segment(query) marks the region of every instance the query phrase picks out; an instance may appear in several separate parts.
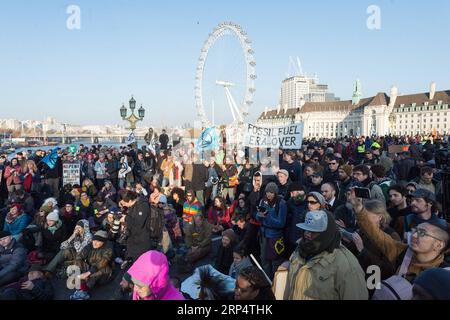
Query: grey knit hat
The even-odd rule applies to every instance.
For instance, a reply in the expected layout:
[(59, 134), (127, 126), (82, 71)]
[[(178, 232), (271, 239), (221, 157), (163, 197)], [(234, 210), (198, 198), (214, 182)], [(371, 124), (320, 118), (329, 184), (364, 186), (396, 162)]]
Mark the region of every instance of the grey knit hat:
[(268, 192), (276, 194), (278, 194), (279, 190), (279, 189), (276, 183), (272, 182), (268, 183), (265, 189), (266, 194)]
[(311, 196), (315, 198), (320, 204), (322, 206), (324, 206), (326, 203), (326, 201), (322, 194), (321, 194), (317, 192), (310, 192), (307, 196), (307, 197)]

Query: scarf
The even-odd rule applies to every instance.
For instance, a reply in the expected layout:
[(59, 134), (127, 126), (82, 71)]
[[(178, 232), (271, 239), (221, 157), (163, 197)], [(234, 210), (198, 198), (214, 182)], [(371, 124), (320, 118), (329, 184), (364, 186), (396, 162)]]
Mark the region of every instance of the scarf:
[(84, 201), (81, 197), (80, 200), (81, 202), (84, 207), (89, 207), (90, 205), (90, 198), (88, 198), (85, 200)]
[(53, 236), (57, 230), (61, 228), (62, 224), (61, 220), (58, 220), (55, 225), (51, 226), (48, 227), (48, 229), (52, 234)]
[(7, 224), (11, 224), (15, 222), (20, 215), (14, 215), (10, 212), (8, 212), (7, 217), (6, 215), (5, 221)]
[(300, 241), (297, 250), (301, 257), (307, 260), (325, 251), (332, 253), (335, 249), (339, 247), (341, 243), (341, 235), (337, 227), (334, 219), (331, 213), (327, 212), (328, 220), (328, 224), (327, 229), (318, 236), (318, 237), (311, 241), (307, 240), (303, 237)]

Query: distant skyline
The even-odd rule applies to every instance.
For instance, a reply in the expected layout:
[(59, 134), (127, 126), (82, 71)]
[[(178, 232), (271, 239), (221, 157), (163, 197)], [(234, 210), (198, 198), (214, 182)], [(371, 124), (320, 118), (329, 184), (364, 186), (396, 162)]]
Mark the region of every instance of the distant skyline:
[[(221, 22), (230, 21), (240, 24), (248, 34), (255, 52), (257, 79), (254, 103), (249, 120), (254, 121), (266, 107), (275, 107), (279, 101), (281, 83), (289, 69), (289, 56), (300, 57), (304, 71), (310, 75), (317, 74), (321, 83), (329, 84), (329, 90), (342, 100), (351, 99), (353, 84), (358, 77), (361, 81), (364, 98), (380, 92), (389, 93), (391, 85), (397, 85), (400, 94), (427, 92), (431, 81), (437, 82), (437, 90), (450, 90), (450, 65), (448, 55), (450, 51), (450, 1), (444, 0), (415, 2), (406, 0), (288, 1), (218, 1), (198, 0), (189, 2), (180, 0), (156, 1), (137, 0), (95, 1), (82, 0), (64, 1), (60, 0), (38, 1), (15, 0), (2, 3), (0, 14), (0, 120), (9, 118), (43, 120), (49, 116), (62, 122), (84, 125), (126, 124), (120, 120), (119, 109), (134, 94), (138, 107), (142, 104), (147, 110), (144, 126), (179, 125), (197, 120), (194, 97), (195, 73), (201, 48), (209, 33)], [(218, 77), (224, 70), (239, 73), (239, 47), (229, 40), (217, 44), (211, 56), (210, 78)], [(231, 118), (222, 90), (217, 89), (207, 93), (216, 102), (215, 123), (227, 121)], [(69, 16), (65, 11), (70, 4), (81, 8), (81, 30), (69, 30), (65, 24)], [(368, 30), (366, 23), (369, 15), (366, 11), (373, 4), (381, 9), (381, 30)]]

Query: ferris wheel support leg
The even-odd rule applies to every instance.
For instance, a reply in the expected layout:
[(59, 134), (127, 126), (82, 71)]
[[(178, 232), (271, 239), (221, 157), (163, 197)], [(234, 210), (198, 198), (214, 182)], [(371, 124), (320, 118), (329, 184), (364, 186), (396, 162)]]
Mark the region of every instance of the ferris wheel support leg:
[(230, 92), (229, 92), (228, 88), (225, 87), (225, 92), (232, 115), (234, 121), (236, 121), (236, 116), (234, 108), (233, 103), (234, 102)]
[[(242, 121), (241, 114), (230, 91), (228, 87), (225, 87), (225, 92), (226, 90), (227, 97), (229, 100), (230, 108), (232, 109), (233, 115), (234, 120)], [(234, 113), (233, 111), (234, 109)], [(235, 115), (237, 116), (234, 116)]]

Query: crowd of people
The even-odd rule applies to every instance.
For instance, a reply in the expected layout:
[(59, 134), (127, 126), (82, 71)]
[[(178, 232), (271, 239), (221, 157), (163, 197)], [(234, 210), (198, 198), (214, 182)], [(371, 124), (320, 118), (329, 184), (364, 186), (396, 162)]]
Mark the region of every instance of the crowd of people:
[[(394, 137), (389, 136), (333, 139), (304, 140), (301, 150), (280, 150), (274, 162), (250, 157), (251, 150), (222, 154), (212, 151), (198, 153), (193, 143), (186, 148), (171, 149), (166, 138), (158, 148), (130, 146), (114, 147), (80, 145), (75, 153), (60, 149), (53, 164), (45, 160), (52, 152), (17, 153), (13, 159), (0, 155), (0, 300), (51, 300), (55, 296), (52, 279), (70, 276), (76, 269), (78, 285), (69, 299), (86, 300), (100, 286), (112, 281), (119, 270), (124, 273), (116, 299), (149, 300), (174, 300), (193, 299), (180, 289), (182, 281), (172, 271), (189, 276), (206, 261), (218, 272), (233, 280), (234, 286), (231, 293), (211, 294), (216, 288), (213, 277), (201, 280), (205, 290), (198, 298), (249, 300), (284, 300), (450, 299), (450, 232), (444, 166), (448, 153), (448, 141), (424, 137)], [(80, 184), (63, 184), (63, 161), (81, 163)], [(399, 151), (391, 152), (396, 144), (409, 146)], [(218, 249), (214, 249), (214, 239), (221, 239)]]

